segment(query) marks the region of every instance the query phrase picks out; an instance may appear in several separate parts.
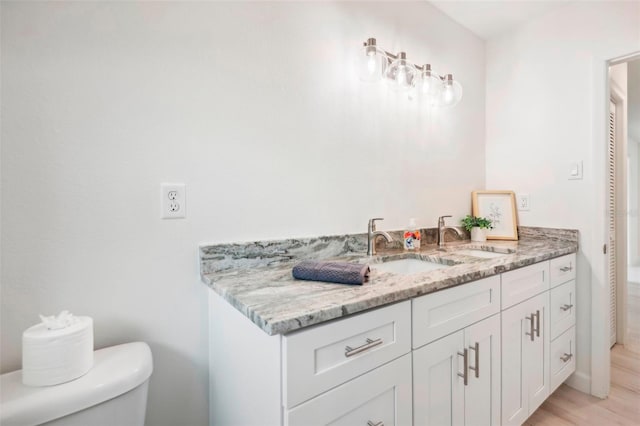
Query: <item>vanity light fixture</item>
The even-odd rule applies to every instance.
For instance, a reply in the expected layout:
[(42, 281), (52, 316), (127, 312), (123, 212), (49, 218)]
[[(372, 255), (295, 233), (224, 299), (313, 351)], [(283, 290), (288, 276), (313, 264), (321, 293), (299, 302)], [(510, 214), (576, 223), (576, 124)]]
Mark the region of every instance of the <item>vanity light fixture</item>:
[(434, 107), (452, 107), (459, 103), (462, 97), (463, 91), (461, 84), (453, 78), (452, 74), (440, 75), (432, 69), (430, 63), (419, 66), (408, 61), (405, 52), (400, 52), (395, 55), (378, 47), (375, 38), (369, 38), (363, 45), (363, 54), (358, 58), (357, 69), (361, 80), (370, 83), (377, 82), (384, 79), (394, 91), (407, 92), (410, 99), (415, 99)]

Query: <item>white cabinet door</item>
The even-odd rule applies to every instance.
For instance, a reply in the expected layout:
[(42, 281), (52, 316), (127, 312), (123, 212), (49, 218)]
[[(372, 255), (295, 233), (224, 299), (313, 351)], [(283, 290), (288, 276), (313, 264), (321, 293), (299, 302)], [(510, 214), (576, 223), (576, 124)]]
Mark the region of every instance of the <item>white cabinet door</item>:
[(524, 302), (502, 312), (502, 351), (501, 355), (502, 365), (501, 377), (502, 387), (502, 424), (507, 425), (521, 425), (528, 416), (528, 400), (525, 377), (522, 373), (526, 370), (523, 364), (525, 348), (523, 346), (524, 338), (530, 338), (522, 335), (529, 326), (529, 321), (525, 317), (529, 315), (529, 308)]
[(507, 425), (519, 425), (549, 396), (549, 293), (545, 292), (512, 307), (502, 312), (502, 424)]
[(468, 327), (464, 330), (465, 338), (465, 343), (468, 349), (469, 366), (468, 375), (468, 384), (465, 388), (465, 425), (500, 425), (500, 375), (501, 371), (500, 348), (500, 315), (495, 315)]
[(427, 426), (462, 425), (464, 421), (464, 385), (463, 378), (457, 375), (463, 371), (463, 358), (457, 354), (464, 349), (464, 331), (458, 331), (423, 347), (413, 352), (413, 388), (414, 426)]
[[(414, 391), (414, 426), (433, 425), (441, 426), (482, 425), (500, 425), (500, 315), (495, 315), (445, 337), (414, 351), (413, 355)], [(467, 359), (466, 381), (459, 375), (464, 375), (464, 354), (465, 348)]]
[(285, 412), (285, 426), (334, 426), (369, 425), (400, 426), (411, 425), (412, 421), (411, 374), (411, 355), (407, 354), (374, 370), (326, 392)]
[(527, 382), (529, 403), (528, 401), (529, 414), (533, 413), (549, 395), (550, 388), (549, 379), (549, 353), (550, 349), (549, 306), (549, 293), (544, 293), (524, 303), (529, 307), (529, 315), (535, 314), (535, 318), (533, 328), (536, 332), (533, 340), (525, 333), (525, 341), (522, 345), (525, 346), (525, 371)]

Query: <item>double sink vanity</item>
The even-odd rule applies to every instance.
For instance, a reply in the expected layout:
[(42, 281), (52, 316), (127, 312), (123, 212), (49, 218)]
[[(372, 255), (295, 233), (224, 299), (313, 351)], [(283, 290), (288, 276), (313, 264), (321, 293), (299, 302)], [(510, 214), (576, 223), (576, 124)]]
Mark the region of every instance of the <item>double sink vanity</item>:
[[(367, 234), (236, 244), (200, 246), (202, 280), (210, 287), (210, 420), (214, 425), (365, 425), (369, 426), (414, 425), (520, 425), (575, 369), (575, 311), (577, 231), (521, 227), (519, 242), (472, 243), (467, 240), (449, 242), (442, 247), (430, 243), (416, 252), (380, 246), (375, 256), (367, 256)], [(370, 281), (360, 286), (293, 280), (291, 267), (303, 259), (327, 260), (366, 263), (371, 267)]]

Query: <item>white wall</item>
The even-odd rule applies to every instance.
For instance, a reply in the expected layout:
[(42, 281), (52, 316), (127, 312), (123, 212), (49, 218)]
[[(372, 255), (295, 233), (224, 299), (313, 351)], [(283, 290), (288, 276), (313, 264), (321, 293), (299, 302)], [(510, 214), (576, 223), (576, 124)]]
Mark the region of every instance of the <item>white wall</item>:
[[(423, 225), (435, 226), (437, 215), (452, 214), (458, 219), (470, 211), (470, 191), (484, 187), (484, 110), (485, 104), (484, 43), (425, 2), (385, 3), (41, 2), (3, 2), (1, 23), (2, 145), (2, 223), (1, 338), (2, 372), (20, 367), (20, 337), (23, 330), (37, 321), (37, 313), (52, 314), (64, 309), (94, 317), (96, 348), (137, 339), (151, 343), (156, 368), (151, 383), (149, 425), (199, 425), (207, 423), (207, 289), (199, 280), (197, 247), (200, 242), (222, 242), (362, 232), (369, 217), (386, 217), (381, 229), (399, 229), (413, 216)], [(359, 83), (352, 73), (353, 59), (363, 40), (375, 35), (381, 46), (393, 52), (404, 48), (416, 62), (431, 62), (440, 73), (453, 72), (466, 88), (463, 102), (452, 111), (430, 115), (408, 102)], [(160, 221), (160, 182), (184, 182), (187, 186), (187, 220)]]
[[(511, 33), (487, 43), (487, 119), (486, 124), (487, 188), (506, 189), (529, 193), (531, 197), (531, 210), (519, 214), (520, 224), (579, 229), (581, 234), (578, 272), (577, 373), (573, 384), (588, 391), (591, 368), (591, 295), (595, 285), (600, 295), (602, 283), (591, 282), (592, 268), (603, 268), (604, 258), (601, 253), (604, 229), (597, 218), (603, 216), (604, 183), (595, 180), (604, 166), (605, 138), (605, 60), (640, 50), (640, 2), (575, 2), (534, 20)], [(567, 180), (571, 160), (582, 160), (584, 164), (584, 180)], [(601, 105), (593, 99), (600, 99)]]

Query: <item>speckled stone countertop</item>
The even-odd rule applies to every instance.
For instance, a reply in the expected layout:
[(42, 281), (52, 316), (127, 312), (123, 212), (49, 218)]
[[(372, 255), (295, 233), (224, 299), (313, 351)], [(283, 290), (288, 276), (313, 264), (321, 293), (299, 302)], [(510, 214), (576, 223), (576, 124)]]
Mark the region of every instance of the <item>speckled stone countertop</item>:
[[(358, 312), (408, 299), (480, 279), (556, 257), (576, 252), (578, 248), (578, 232), (574, 230), (519, 227), (520, 241), (489, 241), (485, 243), (473, 243), (468, 240), (448, 242), (444, 251), (438, 250), (435, 244), (424, 244), (420, 251), (410, 252), (380, 244), (377, 257), (366, 256), (366, 234), (232, 244), (204, 245), (200, 247), (201, 278), (205, 283), (269, 335), (282, 334)], [(361, 286), (357, 286), (297, 280), (292, 277), (291, 268), (302, 259), (316, 259), (368, 263), (371, 267), (370, 281)], [(376, 264), (403, 258), (418, 258), (449, 266), (442, 269), (409, 275), (377, 271)], [(482, 258), (456, 253), (465, 249), (479, 249), (505, 254), (496, 258)]]

